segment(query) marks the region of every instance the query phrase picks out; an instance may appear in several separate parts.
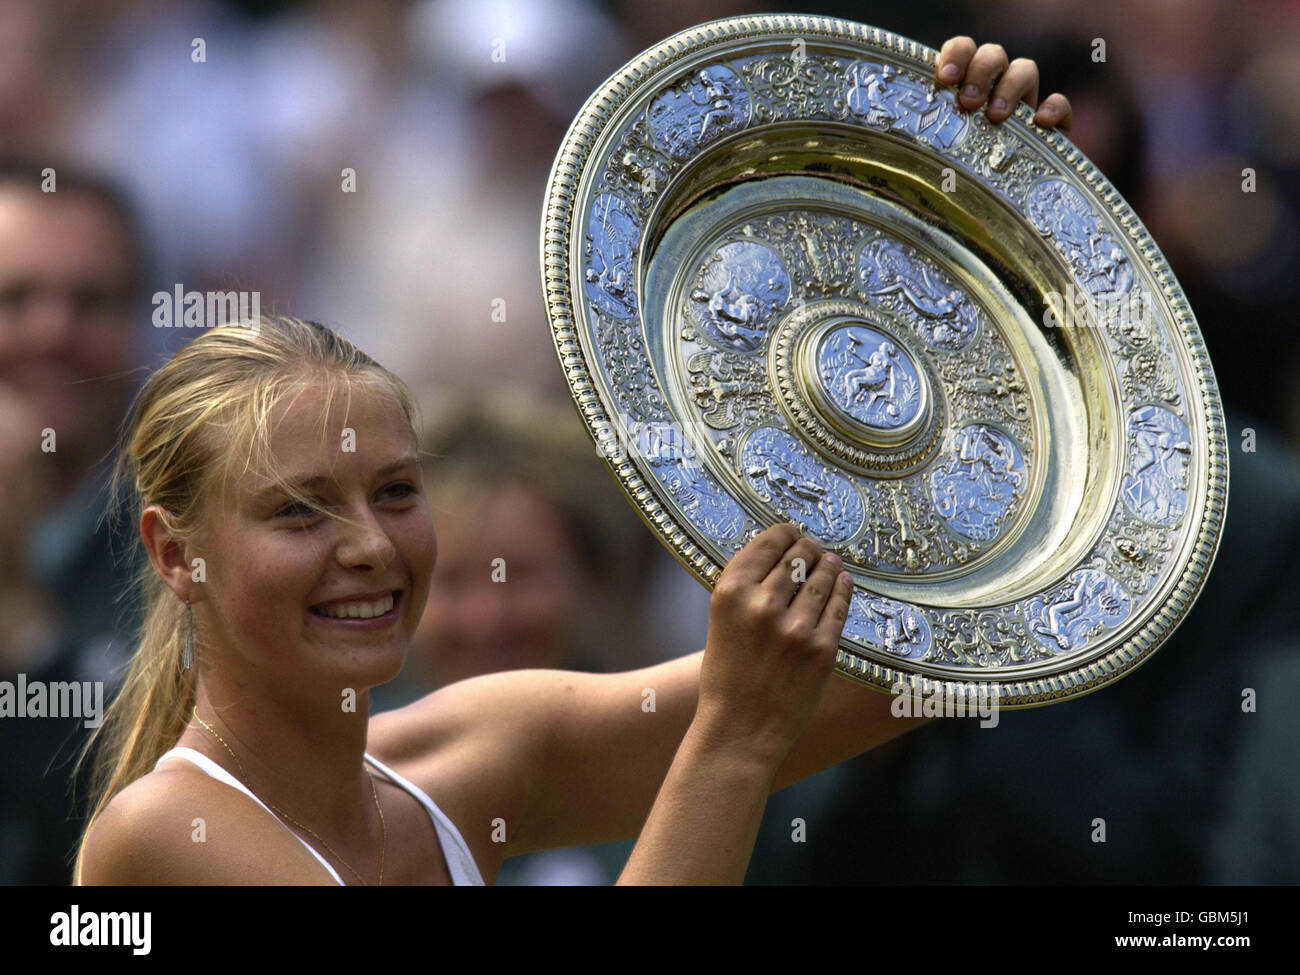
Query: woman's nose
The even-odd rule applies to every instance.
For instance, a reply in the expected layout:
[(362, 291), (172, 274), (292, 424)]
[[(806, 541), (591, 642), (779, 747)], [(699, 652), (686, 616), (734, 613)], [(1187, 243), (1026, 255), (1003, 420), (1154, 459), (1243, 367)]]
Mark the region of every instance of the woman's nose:
[(384, 571), (396, 556), (396, 547), (388, 533), (367, 505), (359, 511), (347, 515), (348, 521), (344, 523), (340, 542), (337, 551), (338, 561), (350, 568), (370, 568)]

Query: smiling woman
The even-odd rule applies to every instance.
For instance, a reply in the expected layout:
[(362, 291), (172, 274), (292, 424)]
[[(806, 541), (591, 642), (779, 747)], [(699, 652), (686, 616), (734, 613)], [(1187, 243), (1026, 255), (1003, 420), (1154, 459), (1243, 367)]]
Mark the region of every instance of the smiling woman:
[[(284, 317), (211, 331), (192, 342), (151, 378), (135, 403), (115, 479), (117, 491), (131, 491), (147, 562), (140, 567), (147, 615), (128, 677), (99, 734), (94, 813), (77, 868), (82, 880), (146, 879), (138, 857), (112, 866), (113, 852), (130, 846), (113, 823), (126, 824), (126, 809), (144, 802), (155, 816), (168, 807), (153, 792), (163, 787), (173, 807), (181, 795), (205, 833), (212, 817), (238, 817), (249, 808), (237, 794), (199, 780), (197, 768), (278, 811), (277, 800), (332, 833), (387, 831), (377, 788), (360, 761), (330, 762), (366, 737), (364, 694), (400, 671), (427, 593), (436, 547), (413, 431), (414, 401), (404, 383), (325, 327)], [(316, 749), (300, 781), (283, 777), (307, 731), (345, 747)], [(436, 832), (446, 821), (420, 791), (389, 771), (385, 791), (398, 790), (428, 810)], [(278, 814), (332, 852), (334, 861), (366, 880), (315, 830), (282, 810)], [(197, 868), (217, 850), (204, 838), (190, 852)], [(240, 775), (232, 782), (218, 763), (231, 758)], [(159, 760), (176, 744), (185, 763)], [(375, 799), (374, 808), (348, 801), (356, 795)], [(304, 839), (303, 845), (334, 874), (334, 870)]]
[[(201, 334), (150, 378), (134, 405), (117, 469), (117, 489), (132, 496), (141, 542), (145, 620), (126, 681), (83, 759), (98, 746), (94, 809), (77, 860), (78, 883), (344, 883), (480, 883), (494, 880), (503, 859), (530, 851), (639, 838), (619, 883), (734, 883), (743, 880), (768, 795), (923, 723), (893, 714), (889, 697), (847, 680), (830, 680), (853, 588), (839, 558), (788, 524), (770, 525), (750, 539), (715, 580), (705, 651), (625, 674), (585, 674), (541, 668), (494, 673), (455, 682), (397, 711), (371, 716), (369, 690), (399, 673), (426, 602), (437, 545), (417, 458), (413, 398), (403, 382), (325, 327), (288, 318), (265, 318)], [(1001, 48), (954, 37), (935, 65), (941, 80), (962, 85), (962, 107), (973, 111), (992, 95), (988, 116), (999, 122), (1017, 99), (1037, 102), (1038, 68), (1022, 58), (1009, 64)], [(1069, 103), (1053, 94), (1037, 109), (1039, 125), (1067, 124)]]

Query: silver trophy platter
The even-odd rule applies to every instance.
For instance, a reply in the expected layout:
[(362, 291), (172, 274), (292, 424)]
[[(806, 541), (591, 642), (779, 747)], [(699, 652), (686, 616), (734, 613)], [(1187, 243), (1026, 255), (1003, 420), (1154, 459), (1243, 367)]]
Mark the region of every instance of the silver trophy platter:
[(1227, 493), (1226, 434), (1211, 364), (1187, 301), (1147, 230), (1102, 174), (1062, 134), (1033, 126), (1026, 104), (996, 127), (934, 85), (935, 51), (875, 28), (822, 17), (754, 16), (714, 22), (680, 33), (635, 58), (592, 95), (568, 132), (549, 179), (543, 223), (542, 273), (552, 337), (578, 410), (629, 498), (663, 543), (707, 586), (755, 533), (778, 521), (792, 522), (842, 557), (856, 584), (836, 669), (881, 689), (969, 696), (975, 687), (1008, 708), (1039, 705), (1097, 689), (1147, 659), (1184, 618), (1205, 580), (1218, 544)]

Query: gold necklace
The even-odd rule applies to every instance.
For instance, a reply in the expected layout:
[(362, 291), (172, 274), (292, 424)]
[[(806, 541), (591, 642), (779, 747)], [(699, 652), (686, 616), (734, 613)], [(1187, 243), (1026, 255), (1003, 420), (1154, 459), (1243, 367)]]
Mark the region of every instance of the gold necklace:
[[(364, 878), (353, 868), (318, 834), (268, 801), (267, 806), (285, 819), (312, 835), (343, 865), (358, 878), (362, 885), (368, 885)], [(382, 885), (383, 870), (386, 851), (386, 825), (383, 812), (378, 797), (373, 775), (368, 768), (363, 764), (372, 788), (372, 794), (381, 823), (381, 849), (379, 859), (378, 878), (377, 885)], [(223, 745), (239, 767), (245, 786), (251, 790), (246, 772), (241, 762), (230, 747), (218, 733), (197, 714), (197, 705), (193, 710), (193, 717)]]

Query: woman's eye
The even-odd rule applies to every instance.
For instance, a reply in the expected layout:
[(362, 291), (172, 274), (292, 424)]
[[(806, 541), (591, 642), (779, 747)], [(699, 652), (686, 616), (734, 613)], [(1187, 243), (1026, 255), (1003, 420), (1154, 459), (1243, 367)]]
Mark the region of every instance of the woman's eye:
[(406, 481), (389, 486), (385, 491), (391, 496), (398, 499), (402, 499), (410, 496), (416, 493), (414, 486)]
[[(276, 512), (275, 517), (303, 519), (312, 518), (321, 514), (321, 510), (302, 502), (291, 502), (286, 504)], [(383, 500), (404, 500), (417, 493), (417, 489), (411, 484), (407, 482), (401, 482), (386, 487), (381, 493)], [(321, 507), (325, 508), (330, 507), (321, 502)]]
[(286, 505), (277, 512), (276, 517), (290, 517), (305, 518), (313, 516), (317, 512), (309, 506), (300, 502), (295, 502)]

